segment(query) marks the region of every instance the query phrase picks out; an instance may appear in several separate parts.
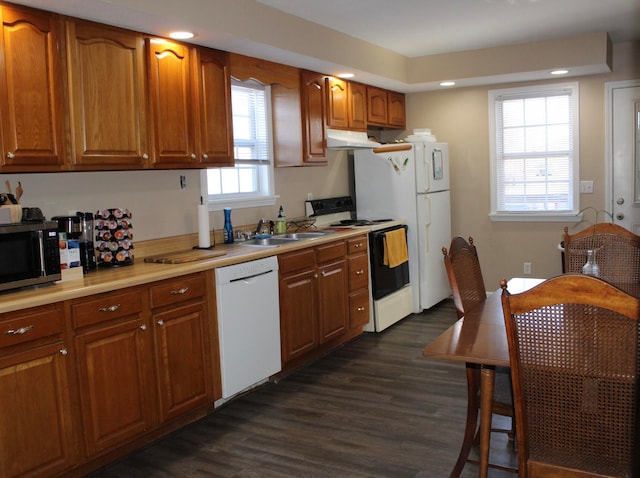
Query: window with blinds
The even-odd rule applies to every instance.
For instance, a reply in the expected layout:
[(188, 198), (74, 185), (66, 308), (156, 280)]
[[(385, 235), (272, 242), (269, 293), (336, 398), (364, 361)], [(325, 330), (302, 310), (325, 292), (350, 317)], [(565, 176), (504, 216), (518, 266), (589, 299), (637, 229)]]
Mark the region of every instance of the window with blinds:
[(492, 216), (518, 216), (518, 219), (529, 216), (575, 215), (577, 211), (578, 177), (578, 84), (563, 84), (489, 91), (491, 141), (492, 181)]
[(272, 155), (269, 87), (252, 81), (242, 82), (233, 80), (231, 88), (235, 167), (225, 168), (211, 168), (206, 170), (206, 190), (209, 203), (233, 203), (235, 207), (253, 206), (273, 203), (273, 166)]

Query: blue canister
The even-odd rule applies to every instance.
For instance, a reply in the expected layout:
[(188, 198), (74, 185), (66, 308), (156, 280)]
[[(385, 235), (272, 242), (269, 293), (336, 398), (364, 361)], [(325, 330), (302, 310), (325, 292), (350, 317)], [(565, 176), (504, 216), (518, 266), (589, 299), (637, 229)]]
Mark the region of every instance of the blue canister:
[(223, 236), (225, 244), (231, 244), (234, 242), (234, 238), (233, 227), (231, 221), (231, 208), (224, 208), (224, 223)]

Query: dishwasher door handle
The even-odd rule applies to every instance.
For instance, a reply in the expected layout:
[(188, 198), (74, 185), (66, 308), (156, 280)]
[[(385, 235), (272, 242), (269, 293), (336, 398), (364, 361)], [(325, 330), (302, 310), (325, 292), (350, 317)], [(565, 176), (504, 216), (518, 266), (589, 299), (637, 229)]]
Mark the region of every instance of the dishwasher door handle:
[(229, 282), (231, 283), (241, 281), (245, 281), (258, 277), (269, 274), (274, 272), (273, 268), (270, 270), (259, 273), (251, 275), (238, 278), (231, 279)]

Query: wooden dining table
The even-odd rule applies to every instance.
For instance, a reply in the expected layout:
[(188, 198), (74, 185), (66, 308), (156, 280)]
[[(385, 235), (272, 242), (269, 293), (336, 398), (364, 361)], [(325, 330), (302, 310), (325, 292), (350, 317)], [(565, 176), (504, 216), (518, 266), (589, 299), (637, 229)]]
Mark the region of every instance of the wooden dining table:
[[(509, 367), (510, 360), (501, 300), (501, 288), (489, 295), (485, 301), (472, 309), (423, 349), (423, 357), (481, 365), (480, 402), (480, 424), (479, 428), (480, 452), (479, 477), (486, 478), (488, 474), (493, 395), (495, 379), (495, 368), (499, 366)], [(512, 293), (523, 292), (541, 283), (545, 279), (527, 278), (514, 278), (508, 281), (507, 290)]]

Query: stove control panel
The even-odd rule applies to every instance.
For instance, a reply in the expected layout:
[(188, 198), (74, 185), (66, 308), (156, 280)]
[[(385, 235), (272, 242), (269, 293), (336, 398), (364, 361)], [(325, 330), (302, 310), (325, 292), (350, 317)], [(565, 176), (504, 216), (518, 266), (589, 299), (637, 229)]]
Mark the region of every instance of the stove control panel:
[(351, 212), (355, 210), (355, 205), (352, 198), (348, 195), (343, 197), (339, 197), (323, 199), (317, 199), (305, 201), (305, 205), (306, 215), (309, 217), (314, 217), (331, 214), (334, 214), (342, 212)]

